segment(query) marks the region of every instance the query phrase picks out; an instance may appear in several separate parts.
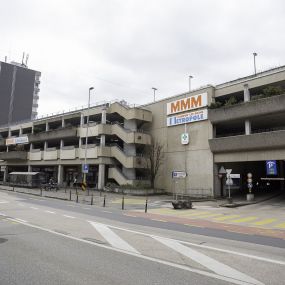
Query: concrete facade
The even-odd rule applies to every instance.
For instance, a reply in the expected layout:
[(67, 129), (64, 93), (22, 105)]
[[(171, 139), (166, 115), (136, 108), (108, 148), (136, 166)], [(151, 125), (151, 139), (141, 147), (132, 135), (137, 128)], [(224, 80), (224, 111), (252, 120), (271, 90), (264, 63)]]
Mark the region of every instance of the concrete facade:
[[(158, 101), (136, 108), (132, 108), (121, 102), (92, 107), (89, 112), (85, 109), (74, 112), (41, 119), (0, 129), (0, 133), (3, 138), (0, 142), (0, 159), (4, 160), (0, 165), (5, 165), (11, 170), (23, 167), (52, 173), (59, 182), (70, 182), (74, 176), (80, 175), (82, 164), (86, 153), (87, 163), (93, 168), (88, 179), (100, 189), (110, 182), (119, 184), (146, 185), (150, 183), (146, 168), (145, 148), (155, 142), (163, 145), (164, 159), (155, 182), (155, 187), (171, 192), (205, 196), (220, 196), (221, 182), (218, 174), (221, 166), (231, 167), (243, 177), (252, 167), (257, 169), (253, 174), (260, 178), (265, 176), (265, 160), (276, 160), (278, 164), (278, 179), (284, 179), (285, 142), (285, 66), (215, 86), (208, 85), (202, 88)], [(7, 145), (5, 140), (22, 136), (28, 136), (28, 144), (20, 145)], [(187, 172), (186, 178), (173, 178), (173, 171)], [(189, 135), (189, 144), (182, 144), (181, 136), (185, 133)], [(91, 116), (88, 130), (88, 143), (86, 147), (87, 124), (87, 115)], [(243, 181), (234, 186), (241, 189)], [(21, 159), (15, 159), (21, 151)], [(277, 88), (279, 93), (273, 94)]]

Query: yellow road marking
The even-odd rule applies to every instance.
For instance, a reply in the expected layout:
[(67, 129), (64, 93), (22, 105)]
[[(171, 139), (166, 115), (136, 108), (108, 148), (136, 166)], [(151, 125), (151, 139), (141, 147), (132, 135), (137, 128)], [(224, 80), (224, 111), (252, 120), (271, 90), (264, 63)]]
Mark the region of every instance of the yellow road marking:
[(232, 219), (240, 217), (240, 215), (226, 215), (228, 216), (218, 217), (220, 218), (216, 218), (213, 220), (222, 221)]
[(247, 222), (252, 221), (258, 219), (258, 217), (252, 217), (254, 216), (250, 217), (247, 217), (235, 220), (230, 221), (236, 223)]
[(210, 214), (199, 216), (198, 217), (198, 218), (202, 218), (215, 217), (220, 216), (223, 214), (219, 214), (215, 213), (216, 214)]
[(285, 228), (285, 223), (282, 223), (277, 225), (276, 224), (275, 228)]
[(202, 212), (197, 212), (193, 213), (189, 212), (185, 212), (181, 213), (181, 216), (187, 216), (185, 217), (191, 216), (189, 217), (202, 215), (206, 214), (208, 214), (211, 212), (205, 211), (200, 211)]
[(273, 219), (266, 219), (256, 222), (252, 223), (255, 225), (266, 225), (274, 222), (278, 219), (271, 218)]

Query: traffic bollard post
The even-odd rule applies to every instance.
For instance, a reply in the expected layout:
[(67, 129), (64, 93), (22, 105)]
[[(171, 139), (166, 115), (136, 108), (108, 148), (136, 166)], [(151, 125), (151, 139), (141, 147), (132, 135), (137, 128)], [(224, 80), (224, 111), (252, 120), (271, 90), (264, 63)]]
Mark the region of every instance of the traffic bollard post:
[(78, 195), (77, 193), (76, 202), (77, 204), (78, 202)]
[(93, 195), (92, 193), (91, 200), (91, 205), (93, 205)]
[(148, 200), (146, 198), (145, 209), (145, 213), (147, 213), (148, 204)]
[(104, 195), (103, 206), (104, 208), (106, 205), (106, 195)]
[(71, 202), (71, 189), (70, 191), (69, 199)]
[(124, 210), (124, 195), (122, 198), (122, 210)]

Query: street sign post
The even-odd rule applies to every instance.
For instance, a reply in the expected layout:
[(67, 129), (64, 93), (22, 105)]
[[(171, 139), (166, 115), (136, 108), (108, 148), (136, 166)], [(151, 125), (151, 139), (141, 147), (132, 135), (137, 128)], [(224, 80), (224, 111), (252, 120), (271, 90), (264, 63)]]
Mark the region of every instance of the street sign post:
[(233, 186), (233, 181), (230, 176), (230, 175), (232, 171), (232, 169), (226, 169), (226, 176), (227, 178), (226, 185), (228, 185), (228, 199), (229, 203), (233, 203), (232, 202), (230, 187), (232, 184)]

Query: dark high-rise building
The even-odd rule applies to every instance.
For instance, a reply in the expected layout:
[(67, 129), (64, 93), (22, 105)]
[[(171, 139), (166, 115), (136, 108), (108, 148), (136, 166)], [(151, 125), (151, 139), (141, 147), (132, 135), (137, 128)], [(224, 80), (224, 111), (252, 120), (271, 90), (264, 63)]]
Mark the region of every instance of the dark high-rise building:
[(0, 125), (8, 125), (14, 122), (18, 122), (31, 119), (37, 116), (39, 86), (40, 82), (40, 77), (41, 73), (34, 70), (28, 69), (26, 65), (13, 62), (9, 63), (3, 62), (0, 61)]

